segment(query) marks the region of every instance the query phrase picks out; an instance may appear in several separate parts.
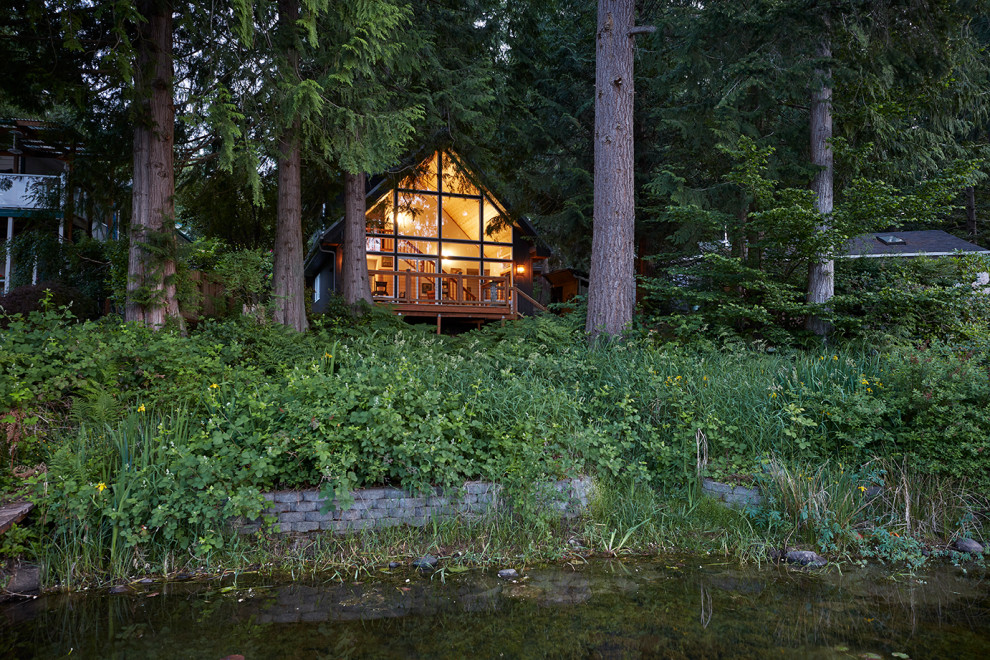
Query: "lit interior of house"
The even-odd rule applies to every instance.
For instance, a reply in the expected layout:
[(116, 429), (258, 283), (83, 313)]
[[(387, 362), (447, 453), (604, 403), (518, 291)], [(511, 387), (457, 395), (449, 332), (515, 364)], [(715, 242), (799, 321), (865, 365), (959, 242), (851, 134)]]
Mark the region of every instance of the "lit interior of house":
[(367, 257), (373, 295), (378, 301), (399, 300), (412, 302), (475, 305), (504, 303), (512, 286), (513, 271), (511, 226), (502, 220), (506, 214), (494, 201), (466, 177), (452, 156), (439, 151), (424, 161), (394, 189), (389, 190), (371, 204), (367, 213)]

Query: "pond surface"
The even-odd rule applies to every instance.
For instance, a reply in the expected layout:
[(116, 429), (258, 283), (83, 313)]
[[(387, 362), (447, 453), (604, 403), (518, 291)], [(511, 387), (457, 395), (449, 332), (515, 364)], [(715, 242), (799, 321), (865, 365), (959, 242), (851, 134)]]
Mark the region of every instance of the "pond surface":
[(654, 561), (606, 562), (528, 570), (513, 582), (480, 571), (430, 576), (402, 569), (362, 582), (314, 581), (272, 584), (254, 576), (211, 581), (142, 585), (129, 594), (56, 595), (0, 606), (0, 657), (215, 658), (238, 655), (248, 658), (525, 658), (548, 657), (609, 658), (753, 658), (757, 657), (868, 658), (990, 658), (990, 585), (984, 572), (945, 567), (910, 577), (862, 569), (809, 572), (782, 567), (742, 567), (689, 558)]

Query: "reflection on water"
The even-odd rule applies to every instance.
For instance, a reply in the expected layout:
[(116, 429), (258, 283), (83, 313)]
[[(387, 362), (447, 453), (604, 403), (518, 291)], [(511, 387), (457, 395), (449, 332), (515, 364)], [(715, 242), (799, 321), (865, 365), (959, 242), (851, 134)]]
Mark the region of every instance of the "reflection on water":
[(0, 657), (65, 656), (139, 658), (175, 657), (220, 658), (237, 653), (247, 658), (516, 657), (664, 658), (839, 657), (899, 653), (914, 658), (982, 658), (990, 647), (990, 592), (984, 577), (949, 567), (913, 578), (892, 578), (868, 571), (809, 573), (774, 567), (760, 569), (721, 564), (700, 565), (691, 559), (650, 562), (606, 562), (526, 571), (522, 580), (506, 581), (476, 571), (439, 578), (404, 572), (363, 583), (311, 582), (274, 585), (252, 581), (149, 585), (130, 595), (58, 595), (0, 607)]

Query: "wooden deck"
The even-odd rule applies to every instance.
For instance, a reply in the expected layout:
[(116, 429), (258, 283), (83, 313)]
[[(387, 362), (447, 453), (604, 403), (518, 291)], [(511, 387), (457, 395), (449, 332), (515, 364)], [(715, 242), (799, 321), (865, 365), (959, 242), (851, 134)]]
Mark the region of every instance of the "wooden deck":
[(458, 273), (428, 273), (412, 271), (369, 270), (375, 302), (391, 305), (395, 313), (413, 318), (443, 318), (479, 321), (513, 319), (519, 316), (510, 276), (467, 275)]
[(508, 320), (520, 318), (519, 301), (524, 300), (540, 311), (547, 311), (544, 306), (513, 284), (511, 276), (468, 275), (457, 273), (428, 273), (409, 271), (369, 270), (374, 302), (390, 305), (395, 314), (418, 319), (436, 319), (439, 333), (442, 319), (482, 323), (486, 321)]
[(7, 531), (15, 524), (23, 520), (34, 507), (34, 503), (23, 501), (15, 501), (0, 505), (0, 535)]
[(375, 297), (376, 302), (389, 304), (396, 314), (413, 318), (441, 318), (472, 320), (491, 320), (516, 319), (520, 315), (509, 306), (487, 306), (453, 305), (438, 303), (408, 303), (396, 302), (391, 299)]

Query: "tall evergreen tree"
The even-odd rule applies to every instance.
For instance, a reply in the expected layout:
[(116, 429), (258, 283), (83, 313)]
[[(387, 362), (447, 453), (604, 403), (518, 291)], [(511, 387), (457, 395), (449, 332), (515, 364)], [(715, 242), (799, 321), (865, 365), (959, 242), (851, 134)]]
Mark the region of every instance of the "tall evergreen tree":
[[(281, 82), (287, 89), (279, 115), (281, 122), (277, 130), (277, 165), (278, 179), (276, 237), (274, 251), (273, 295), (275, 302), (274, 320), (298, 331), (304, 331), (308, 326), (305, 311), (303, 259), (305, 248), (303, 244), (301, 210), (301, 169), (302, 165), (301, 146), (301, 128), (302, 120), (297, 99), (307, 81), (302, 78), (300, 70), (300, 53), (302, 36), (300, 32), (300, 0), (278, 0), (278, 32), (283, 49), (281, 61)], [(321, 8), (312, 1), (308, 7), (314, 11)]]
[(586, 331), (592, 339), (603, 333), (614, 336), (621, 334), (631, 324), (635, 302), (634, 238), (635, 228), (634, 162), (633, 147), (633, 75), (634, 35), (650, 28), (635, 28), (635, 4), (633, 0), (599, 0), (596, 58), (594, 224)]
[[(834, 196), (834, 172), (832, 148), (832, 111), (831, 106), (832, 90), (828, 65), (831, 55), (831, 40), (828, 32), (829, 20), (824, 21), (824, 31), (818, 45), (817, 55), (822, 64), (816, 68), (810, 107), (810, 152), (812, 165), (817, 169), (812, 180), (811, 187), (815, 195), (815, 208), (821, 220), (817, 230), (822, 233), (830, 231)], [(825, 304), (834, 296), (834, 260), (830, 254), (820, 254), (811, 259), (809, 266), (807, 293), (807, 302), (814, 304)], [(806, 328), (818, 335), (826, 335), (829, 325), (816, 314), (808, 316)]]
[(125, 320), (139, 322), (158, 329), (170, 318), (180, 318), (176, 290), (174, 181), (174, 131), (173, 6), (171, 0), (141, 0), (134, 6), (138, 14), (135, 21), (132, 111), (134, 126), (132, 197)]

